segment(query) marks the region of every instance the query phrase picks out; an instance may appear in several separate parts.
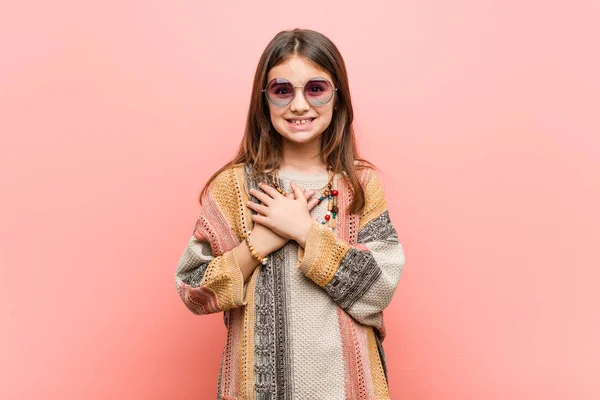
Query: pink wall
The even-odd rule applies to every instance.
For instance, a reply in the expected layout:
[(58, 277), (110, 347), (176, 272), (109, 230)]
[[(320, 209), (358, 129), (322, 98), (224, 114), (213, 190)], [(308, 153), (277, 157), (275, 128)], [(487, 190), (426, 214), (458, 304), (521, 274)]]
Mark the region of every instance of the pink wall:
[(598, 296), (600, 227), (600, 59), (598, 52), (600, 6), (594, 1), (555, 2), (482, 0), (385, 2), (381, 1), (228, 2), (166, 1), (69, 1), (7, 2), (0, 9), (0, 122), (1, 141), (0, 308), (0, 399), (214, 399), (224, 329), (220, 315), (197, 317), (187, 311), (176, 294), (172, 273), (195, 223), (198, 190), (212, 172), (233, 154), (242, 132), (254, 67), (263, 48), (277, 30), (299, 26), (321, 30), (338, 44), (348, 63), (356, 110), (356, 127), (363, 153), (382, 168), (392, 216), (407, 251), (407, 266), (395, 298), (386, 315), (389, 333), (386, 342), (393, 400), (599, 399), (598, 369), (600, 361)]

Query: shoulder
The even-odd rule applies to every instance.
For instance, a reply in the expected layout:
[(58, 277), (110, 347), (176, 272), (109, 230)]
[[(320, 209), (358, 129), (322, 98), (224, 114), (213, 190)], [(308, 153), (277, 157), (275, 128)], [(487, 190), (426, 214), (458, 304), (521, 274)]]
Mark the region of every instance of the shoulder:
[(233, 187), (236, 182), (236, 178), (244, 176), (245, 168), (245, 164), (236, 164), (234, 165), (228, 165), (224, 167), (220, 170), (215, 173), (216, 174), (210, 183), (209, 190), (213, 190), (220, 187), (227, 186)]
[(371, 205), (375, 203), (379, 203), (385, 199), (383, 192), (383, 187), (379, 170), (371, 163), (365, 160), (356, 159), (358, 160), (354, 160), (354, 172), (364, 192), (366, 205)]
[(228, 165), (215, 173), (214, 177), (208, 184), (207, 189), (201, 202), (200, 215), (209, 222), (213, 230), (229, 231), (235, 232), (235, 237), (241, 237), (243, 229), (242, 217), (245, 210), (245, 203), (247, 199), (247, 194), (245, 188), (244, 165)]
[(236, 164), (226, 166), (216, 172), (213, 179), (209, 181), (205, 196), (210, 197), (219, 202), (229, 202), (238, 197), (245, 184), (245, 164)]
[(243, 169), (236, 165), (227, 165), (216, 171), (208, 182), (201, 201), (194, 235), (198, 239), (206, 239), (210, 241), (214, 254), (219, 254), (228, 249), (234, 244), (238, 244), (243, 232), (243, 226), (241, 215), (244, 209), (244, 199), (241, 177), (243, 181)]
[(387, 210), (387, 203), (384, 189), (380, 173), (373, 165), (359, 164), (357, 171), (358, 176), (364, 191), (365, 205), (361, 214), (361, 225), (363, 225), (369, 221), (377, 217)]
[(381, 185), (380, 173), (379, 172), (374, 165), (364, 160), (354, 160), (354, 167), (357, 174), (359, 180), (364, 190), (370, 192), (375, 189), (379, 190)]

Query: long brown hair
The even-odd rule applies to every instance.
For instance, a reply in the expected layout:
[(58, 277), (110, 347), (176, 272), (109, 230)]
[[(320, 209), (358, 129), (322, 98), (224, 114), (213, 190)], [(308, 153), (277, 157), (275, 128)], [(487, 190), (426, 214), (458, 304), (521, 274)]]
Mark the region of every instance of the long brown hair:
[(325, 131), (320, 135), (322, 160), (337, 173), (345, 172), (353, 195), (347, 211), (354, 213), (361, 212), (365, 204), (364, 191), (359, 181), (357, 170), (368, 167), (375, 168), (373, 164), (359, 157), (352, 125), (353, 115), (347, 72), (344, 61), (339, 51), (332, 41), (322, 34), (305, 28), (279, 32), (266, 47), (259, 61), (255, 74), (245, 131), (237, 155), (210, 178), (200, 194), (200, 203), (212, 181), (223, 171), (237, 164), (252, 164), (254, 174), (261, 174), (279, 167), (283, 155), (282, 138), (271, 123), (268, 105), (262, 91), (265, 86), (269, 70), (295, 56), (301, 56), (328, 72), (334, 80), (333, 84), (337, 87), (335, 108), (331, 122)]

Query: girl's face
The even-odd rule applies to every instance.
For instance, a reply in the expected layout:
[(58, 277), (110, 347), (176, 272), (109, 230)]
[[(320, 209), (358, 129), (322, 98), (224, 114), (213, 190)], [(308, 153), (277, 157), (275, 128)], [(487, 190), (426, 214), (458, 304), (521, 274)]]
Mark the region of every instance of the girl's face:
[(287, 61), (272, 68), (268, 73), (267, 82), (275, 78), (286, 78), (294, 87), (295, 95), (290, 104), (283, 106), (278, 106), (269, 102), (270, 117), (272, 125), (285, 139), (298, 144), (308, 143), (318, 139), (330, 124), (336, 99), (336, 91), (333, 91), (333, 97), (327, 104), (315, 106), (308, 102), (303, 91), (304, 85), (313, 78), (325, 78), (333, 85), (333, 79), (328, 73), (300, 56), (293, 56)]

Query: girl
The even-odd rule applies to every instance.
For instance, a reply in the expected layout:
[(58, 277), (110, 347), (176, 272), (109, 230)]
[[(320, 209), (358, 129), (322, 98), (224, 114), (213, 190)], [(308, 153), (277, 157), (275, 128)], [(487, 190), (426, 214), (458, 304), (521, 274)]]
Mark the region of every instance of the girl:
[(193, 233), (176, 269), (175, 278), (178, 292), (186, 306), (196, 315), (223, 312), (227, 334), (218, 381), (218, 399), (380, 400), (389, 399), (385, 358), (381, 343), (385, 335), (382, 311), (390, 303), (404, 264), (404, 254), (388, 212), (382, 186), (372, 164), (358, 157), (352, 126), (353, 112), (345, 64), (337, 48), (328, 38), (315, 31), (296, 29), (278, 33), (264, 51), (257, 67), (244, 137), (236, 157), (211, 177), (200, 195), (201, 208)]

